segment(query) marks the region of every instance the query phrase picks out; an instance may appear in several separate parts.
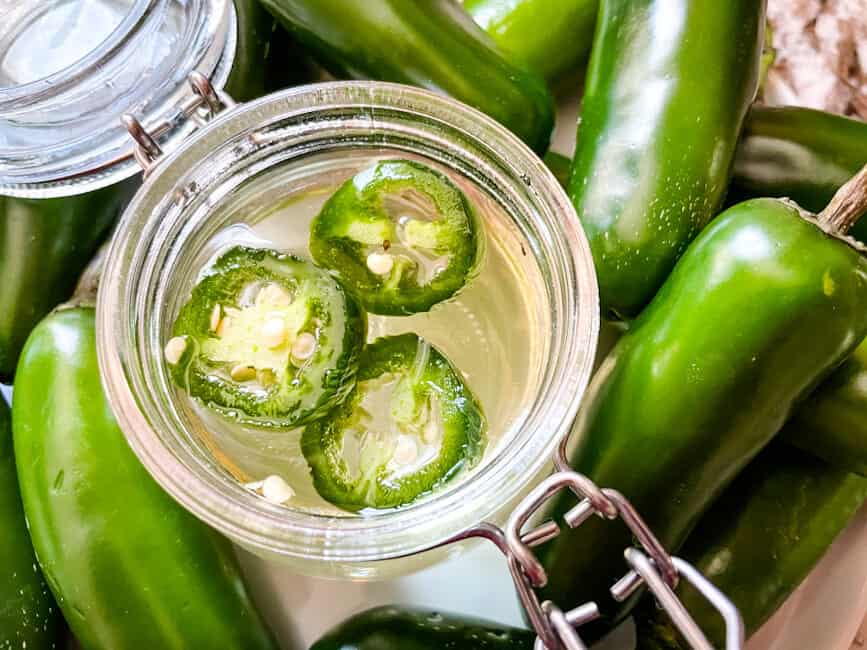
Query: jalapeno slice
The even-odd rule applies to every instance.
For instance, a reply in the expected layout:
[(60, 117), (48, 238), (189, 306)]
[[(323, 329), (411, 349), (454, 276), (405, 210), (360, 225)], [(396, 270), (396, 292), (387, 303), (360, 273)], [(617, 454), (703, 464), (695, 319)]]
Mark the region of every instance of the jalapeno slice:
[(386, 315), (403, 315), (426, 311), (436, 304), (451, 297), (466, 284), (480, 262), (482, 235), (475, 211), (462, 191), (443, 174), (422, 164), (407, 160), (385, 160), (365, 169), (344, 183), (326, 203), (311, 225), (310, 250), (316, 263), (334, 272), (368, 312)]
[(325, 414), (348, 395), (354, 382), (360, 352), (366, 336), (366, 319), (355, 303), (327, 272), (298, 257), (272, 250), (237, 246), (223, 253), (195, 286), (188, 302), (182, 307), (173, 327), (173, 335), (166, 345), (165, 356), (175, 382), (195, 398), (222, 415), (257, 427), (297, 427)]
[(450, 362), (435, 348), (414, 333), (377, 339), (362, 352), (356, 387), (350, 397), (327, 418), (314, 421), (305, 428), (301, 443), (302, 451), (310, 466), (316, 489), (324, 499), (344, 509), (383, 508), (405, 505), (454, 477), (463, 469), (476, 464), (484, 447), (486, 422), (479, 404)]

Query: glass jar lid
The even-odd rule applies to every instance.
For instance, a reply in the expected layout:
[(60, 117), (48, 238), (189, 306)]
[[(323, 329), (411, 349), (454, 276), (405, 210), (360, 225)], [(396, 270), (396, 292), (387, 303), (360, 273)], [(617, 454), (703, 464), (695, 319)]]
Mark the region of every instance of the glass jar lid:
[(0, 0), (4, 19), (0, 23), (0, 194), (47, 197), (94, 190), (134, 175), (139, 170), (132, 156), (132, 143), (119, 117), (124, 113), (135, 113), (145, 125), (166, 121), (174, 124), (168, 139), (181, 139), (195, 126), (180, 116), (179, 106), (190, 91), (185, 79), (196, 69), (220, 89), (225, 83), (236, 51), (236, 18), (231, 1), (217, 0)]

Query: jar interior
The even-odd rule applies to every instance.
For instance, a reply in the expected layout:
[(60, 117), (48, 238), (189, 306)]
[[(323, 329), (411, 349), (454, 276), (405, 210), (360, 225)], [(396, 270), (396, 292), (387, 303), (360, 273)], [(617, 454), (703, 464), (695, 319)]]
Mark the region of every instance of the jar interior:
[[(368, 315), (368, 343), (381, 336), (412, 332), (422, 336), (445, 355), (459, 371), (481, 405), (487, 420), (486, 449), (480, 464), (450, 481), (442, 490), (453, 489), (469, 479), (517, 436), (539, 390), (549, 341), (543, 334), (551, 330), (551, 313), (542, 270), (532, 252), (538, 245), (518, 228), (497, 196), (472, 176), (418, 154), (383, 147), (335, 146), (293, 158), (252, 176), (210, 205), (211, 213), (198, 230), (185, 237), (184, 251), (159, 291), (166, 298), (160, 339), (150, 353), (161, 365), (165, 383), (171, 383), (161, 350), (171, 335), (171, 325), (202, 270), (218, 253), (233, 245), (243, 244), (274, 249), (310, 259), (308, 244), (310, 224), (328, 197), (345, 181), (378, 160), (398, 158), (416, 160), (445, 173), (461, 189), (474, 206), (483, 226), (485, 252), (477, 273), (458, 295), (424, 312), (408, 316)], [(166, 396), (178, 418), (178, 431), (184, 431), (222, 472), (241, 484), (254, 484), (273, 474), (281, 477), (296, 494), (284, 506), (314, 515), (351, 516), (318, 496), (300, 447), (301, 429), (271, 431), (245, 426), (220, 416), (176, 388)], [(362, 516), (381, 516), (389, 511), (365, 509)], [(440, 492), (436, 490), (413, 503), (420, 503)]]
[[(541, 161), (511, 134), (482, 114), (446, 98), (406, 86), (368, 82), (335, 82), (291, 89), (227, 111), (158, 164), (124, 214), (108, 255), (98, 298), (98, 354), (108, 399), (131, 446), (158, 482), (184, 506), (246, 548), (288, 561), (304, 572), (360, 576), (372, 562), (402, 558), (429, 548), (482, 521), (501, 523), (513, 504), (551, 464), (551, 455), (573, 419), (590, 374), (598, 329), (598, 301), (591, 256), (567, 196)], [(500, 441), (466, 479), (449, 483), (426, 499), (372, 516), (352, 516), (270, 503), (241, 482), (281, 468), (289, 442), (277, 433), (246, 432), (203, 424), (200, 412), (178, 389), (167, 372), (164, 351), (173, 321), (199, 273), (222, 245), (266, 240), (291, 250), (305, 248), (307, 222), (329, 190), (375, 158), (413, 158), (446, 172), (485, 212), (489, 271), (500, 269), (485, 280), (485, 269), (456, 297), (426, 315), (409, 316), (401, 329), (427, 328), (486, 404), (487, 416), (499, 428)], [(477, 335), (461, 308), (463, 300), (483, 334)], [(438, 308), (452, 315), (446, 325), (435, 323)]]

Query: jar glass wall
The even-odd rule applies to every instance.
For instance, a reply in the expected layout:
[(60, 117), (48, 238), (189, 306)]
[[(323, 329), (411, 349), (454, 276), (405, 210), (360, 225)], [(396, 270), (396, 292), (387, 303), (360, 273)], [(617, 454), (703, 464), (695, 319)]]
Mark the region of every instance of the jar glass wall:
[[(192, 512), (253, 552), (283, 560), (304, 573), (362, 578), (402, 572), (434, 559), (435, 555), (416, 556), (479, 521), (501, 522), (539, 474), (550, 470), (551, 453), (572, 422), (591, 370), (598, 328), (596, 283), (589, 251), (568, 198), (538, 158), (514, 136), (485, 116), (450, 99), (404, 86), (363, 81), (312, 85), (267, 97), (224, 113), (158, 165), (127, 210), (109, 253), (98, 302), (98, 350), (105, 388), (126, 437), (147, 468), (162, 486)], [(513, 243), (514, 262), (530, 279), (516, 292), (531, 313), (524, 357), (473, 375), (486, 391), (510, 382), (513, 397), (499, 402), (511, 417), (490, 418), (503, 439), (471, 475), (410, 506), (367, 516), (323, 514), (270, 504), (243, 487), (244, 461), (234, 448), (210, 435), (172, 385), (162, 353), (175, 314), (218, 237), (240, 223), (253, 225), (268, 203), (279, 200), (281, 188), (311, 184), (328, 174), (350, 177), (354, 159), (408, 157), (442, 169), (458, 181), (477, 205), (490, 204), (492, 210), (481, 209), (487, 228)], [(508, 354), (506, 344), (490, 354)], [(453, 324), (456, 339), (462, 324)]]

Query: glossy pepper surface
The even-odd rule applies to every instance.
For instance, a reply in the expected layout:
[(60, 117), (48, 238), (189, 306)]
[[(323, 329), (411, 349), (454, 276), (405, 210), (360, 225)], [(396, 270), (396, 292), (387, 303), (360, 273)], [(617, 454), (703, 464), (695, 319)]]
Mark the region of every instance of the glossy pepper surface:
[(488, 33), (502, 51), (516, 61), (523, 64), (552, 81), (572, 72), (580, 72), (590, 52), (599, 0), (465, 0), (464, 7), (478, 24)]
[[(735, 200), (765, 196), (790, 198), (808, 210), (817, 211), (823, 208), (839, 188), (867, 162), (867, 123), (857, 120), (812, 109), (797, 107), (766, 107), (755, 105), (751, 109), (744, 125), (743, 135), (736, 154), (730, 194)], [(850, 234), (867, 243), (867, 221), (863, 220), (854, 226)]]
[(62, 618), (37, 563), (26, 524), (17, 482), (9, 409), (4, 400), (0, 398), (0, 522), (3, 532), (0, 548), (0, 648), (40, 650), (62, 648), (64, 643)]
[(473, 22), (460, 5), (449, 0), (431, 0), (421, 3), (397, 0), (263, 0), (264, 5), (334, 76), (397, 82), (420, 86), (449, 95), (486, 113), (510, 129), (539, 153), (547, 149), (553, 124), (554, 104), (542, 78), (507, 61), (484, 31)]
[[(867, 259), (849, 243), (826, 233), (791, 203), (773, 199), (757, 199), (734, 206), (715, 219), (690, 246), (654, 299), (620, 340), (595, 376), (572, 434), (571, 465), (600, 485), (619, 490), (632, 502), (667, 549), (676, 551), (705, 509), (744, 466), (779, 431), (795, 405), (853, 350), (867, 333)], [(606, 590), (626, 569), (621, 550), (631, 543), (625, 527), (595, 519), (541, 547), (540, 554), (550, 577), (546, 597), (567, 607), (595, 599), (603, 610), (613, 611)], [(555, 509), (561, 514), (574, 501), (560, 498)]]
[(305, 82), (311, 75), (310, 67), (299, 47), (257, 0), (232, 0), (237, 15), (237, 43), (235, 56), (225, 89), (232, 98), (239, 102), (252, 100), (271, 92)]
[(856, 349), (854, 353), (819, 386), (796, 411), (789, 425), (780, 434), (787, 441), (838, 467), (867, 477), (867, 340)]
[[(691, 563), (731, 599), (742, 614), (748, 635), (757, 630), (801, 583), (867, 498), (867, 479), (834, 467), (799, 450), (775, 442), (752, 462), (713, 505), (690, 535), (679, 555)], [(635, 612), (639, 650), (689, 650), (688, 646), (648, 595)], [(676, 590), (682, 602), (715, 647), (724, 647), (725, 633), (721, 616), (692, 588), (685, 585)], [(789, 423), (785, 430), (798, 426), (794, 423)]]
[[(823, 206), (860, 166), (867, 163), (867, 124), (839, 116), (798, 107), (772, 108), (754, 106), (748, 116), (744, 139), (738, 149), (732, 191), (733, 196), (748, 196), (754, 192), (766, 191), (771, 196), (793, 196), (812, 208)], [(799, 426), (785, 428), (780, 435), (793, 444), (837, 466), (867, 476), (867, 345), (866, 341), (818, 387), (793, 415)], [(564, 156), (549, 151), (543, 159), (563, 186), (570, 161)], [(863, 220), (852, 228), (851, 234), (862, 242), (867, 241)], [(806, 130), (794, 129), (774, 130), (777, 119), (781, 125), (800, 123)], [(820, 129), (827, 126), (828, 140), (813, 138), (811, 129)], [(811, 168), (817, 170), (816, 176), (810, 174)]]
[(764, 30), (764, 0), (602, 0), (589, 68), (569, 191), (593, 252), (604, 311), (625, 318), (635, 316), (651, 299), (689, 243), (717, 212), (725, 195), (738, 136), (748, 108), (756, 93)]
[(9, 381), (13, 376), (20, 351), (33, 327), (54, 307), (70, 297), (78, 277), (106, 236), (126, 201), (135, 189), (136, 180), (129, 181), (89, 193), (60, 198), (34, 199), (0, 196), (0, 327), (0, 380)]
[(362, 612), (343, 622), (312, 645), (311, 650), (441, 650), (447, 648), (451, 650), (531, 650), (536, 635), (526, 630), (505, 627), (485, 621), (452, 614), (446, 614), (413, 608), (386, 606)]
[(21, 356), (16, 379), (13, 412), (13, 433), (20, 488), (34, 546), (47, 580), (77, 640), (85, 650), (185, 649), (189, 648), (271, 650), (277, 648), (250, 601), (229, 543), (176, 504), (148, 475), (126, 443), (102, 391), (95, 350), (94, 309), (81, 307), (51, 313), (34, 329)]

